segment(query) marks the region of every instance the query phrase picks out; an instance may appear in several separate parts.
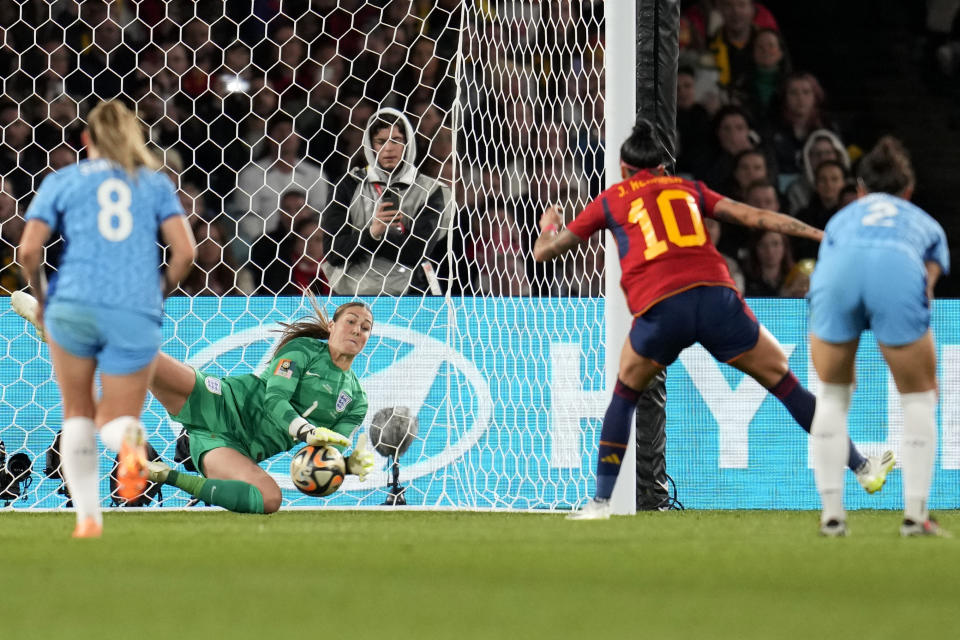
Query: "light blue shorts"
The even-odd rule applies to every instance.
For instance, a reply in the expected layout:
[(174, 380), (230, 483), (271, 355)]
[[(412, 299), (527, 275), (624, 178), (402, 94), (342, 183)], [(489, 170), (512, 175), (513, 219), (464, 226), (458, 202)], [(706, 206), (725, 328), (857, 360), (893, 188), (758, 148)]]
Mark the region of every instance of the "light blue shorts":
[(126, 310), (111, 309), (71, 302), (60, 302), (53, 300), (44, 310), (44, 325), (51, 340), (76, 357), (96, 359), (101, 372), (110, 375), (125, 375), (141, 370), (157, 356), (162, 337), (160, 321), (147, 315)]
[(926, 291), (926, 270), (905, 253), (894, 249), (855, 247), (846, 247), (827, 251), (822, 250), (812, 277), (808, 297), (810, 304), (810, 329), (813, 335), (829, 343), (845, 343), (857, 338), (864, 329), (872, 329), (879, 343), (888, 346), (899, 346), (913, 343), (924, 335), (930, 325), (930, 309)]

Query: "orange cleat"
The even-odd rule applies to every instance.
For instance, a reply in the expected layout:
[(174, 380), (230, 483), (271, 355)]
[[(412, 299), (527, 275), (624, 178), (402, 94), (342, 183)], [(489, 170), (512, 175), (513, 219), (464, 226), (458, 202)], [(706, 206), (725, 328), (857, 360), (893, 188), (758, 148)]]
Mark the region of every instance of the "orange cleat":
[(72, 535), (73, 538), (100, 538), (102, 533), (102, 524), (99, 524), (93, 517), (89, 517), (78, 523)]
[(144, 493), (147, 487), (149, 475), (149, 470), (147, 466), (146, 448), (141, 429), (131, 425), (126, 434), (119, 455), (119, 462), (117, 470), (117, 495), (126, 502), (132, 501)]

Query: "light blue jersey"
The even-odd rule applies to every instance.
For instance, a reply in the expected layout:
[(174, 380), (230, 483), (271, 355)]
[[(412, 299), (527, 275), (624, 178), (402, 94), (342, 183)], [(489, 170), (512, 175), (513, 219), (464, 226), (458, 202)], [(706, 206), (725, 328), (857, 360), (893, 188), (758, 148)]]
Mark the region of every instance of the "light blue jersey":
[(76, 302), (103, 308), (137, 311), (159, 320), (162, 315), (162, 279), (160, 268), (162, 257), (158, 241), (159, 226), (166, 218), (184, 213), (168, 176), (142, 167), (133, 179), (118, 165), (104, 159), (82, 161), (48, 176), (39, 187), (25, 218), (41, 220), (64, 237), (65, 247), (60, 264), (49, 285), (48, 302)]
[(903, 199), (883, 193), (873, 193), (857, 200), (842, 209), (831, 218), (825, 229), (825, 236), (820, 249), (820, 259), (826, 253), (852, 246), (863, 247), (889, 248), (899, 250), (915, 259), (917, 267), (925, 270), (924, 263), (930, 261), (938, 263), (945, 274), (949, 272), (949, 255), (946, 235), (940, 224), (920, 208)]
[(905, 200), (887, 194), (877, 193), (863, 197), (837, 212), (827, 224), (809, 291), (811, 332), (819, 338), (830, 343), (844, 343), (856, 339), (864, 329), (872, 329), (881, 344), (892, 346), (909, 344), (920, 338), (929, 329), (930, 311), (926, 293), (927, 277), (925, 262), (936, 262), (945, 274), (949, 272), (950, 264), (947, 240), (943, 229), (929, 214)]

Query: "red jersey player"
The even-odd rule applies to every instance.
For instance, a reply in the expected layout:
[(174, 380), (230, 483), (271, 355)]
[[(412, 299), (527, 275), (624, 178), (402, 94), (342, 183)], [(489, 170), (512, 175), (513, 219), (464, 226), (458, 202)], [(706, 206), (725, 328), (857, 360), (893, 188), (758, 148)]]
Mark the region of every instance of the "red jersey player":
[[(552, 260), (587, 240), (596, 230), (609, 229), (616, 240), (622, 272), (621, 284), (634, 320), (628, 339), (621, 352), (617, 384), (604, 418), (599, 447), (595, 500), (571, 516), (577, 519), (609, 518), (609, 501), (628, 439), (635, 402), (640, 391), (685, 348), (698, 342), (717, 359), (746, 372), (774, 394), (803, 428), (809, 432), (816, 398), (801, 386), (788, 366), (787, 357), (773, 337), (760, 325), (739, 294), (721, 255), (717, 252), (704, 228), (702, 216), (820, 241), (824, 233), (790, 216), (740, 203), (712, 191), (702, 183), (666, 175), (661, 159), (661, 147), (651, 123), (639, 119), (620, 151), (623, 181), (604, 191), (577, 216), (566, 229), (560, 230), (562, 218), (556, 207), (549, 207), (540, 218), (541, 234), (533, 247), (536, 261)], [(864, 458), (851, 444), (848, 464), (868, 492), (879, 490), (894, 462), (890, 451), (881, 458)]]

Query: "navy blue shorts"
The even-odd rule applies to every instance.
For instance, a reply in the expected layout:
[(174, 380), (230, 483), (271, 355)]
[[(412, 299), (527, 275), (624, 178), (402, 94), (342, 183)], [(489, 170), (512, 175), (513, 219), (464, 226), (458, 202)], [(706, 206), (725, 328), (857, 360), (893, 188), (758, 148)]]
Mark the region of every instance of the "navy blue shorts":
[(630, 344), (638, 354), (664, 366), (673, 363), (683, 349), (698, 342), (716, 359), (723, 362), (729, 362), (754, 347), (759, 337), (759, 323), (738, 292), (725, 286), (698, 286), (666, 298), (635, 318), (630, 333)]

